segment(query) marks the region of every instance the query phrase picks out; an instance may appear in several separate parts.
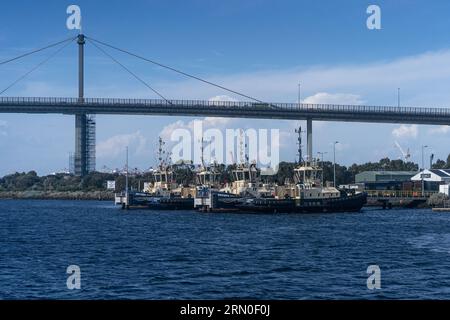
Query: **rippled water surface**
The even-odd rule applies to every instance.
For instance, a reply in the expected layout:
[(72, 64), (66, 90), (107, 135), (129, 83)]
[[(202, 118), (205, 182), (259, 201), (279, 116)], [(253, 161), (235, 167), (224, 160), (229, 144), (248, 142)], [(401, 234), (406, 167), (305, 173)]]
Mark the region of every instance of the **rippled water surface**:
[[(180, 212), (122, 211), (106, 202), (46, 201), (31, 201), (1, 200), (0, 205), (0, 299), (35, 299), (39, 298), (74, 299), (136, 299), (212, 299), (235, 298), (276, 299), (389, 299), (450, 298), (450, 213), (434, 213), (429, 210), (377, 210), (367, 209), (358, 214), (294, 215), (204, 214), (188, 211)], [(367, 266), (377, 264), (381, 269), (381, 290), (367, 290)], [(70, 265), (78, 265), (81, 270), (81, 290), (68, 290), (66, 268)]]

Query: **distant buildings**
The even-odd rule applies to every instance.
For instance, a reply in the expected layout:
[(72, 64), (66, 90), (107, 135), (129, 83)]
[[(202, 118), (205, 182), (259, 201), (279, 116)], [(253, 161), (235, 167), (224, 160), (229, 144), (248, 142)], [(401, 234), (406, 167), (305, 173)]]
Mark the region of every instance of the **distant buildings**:
[(439, 191), (441, 185), (446, 185), (450, 184), (450, 169), (426, 169), (412, 176), (411, 181), (415, 182), (419, 182), (424, 181), (425, 190), (435, 191)]
[[(365, 171), (355, 175), (355, 183), (359, 184), (363, 183), (366, 190), (422, 190), (422, 179), (425, 192), (426, 191), (440, 191), (448, 194), (448, 186), (450, 183), (450, 169), (426, 169), (418, 173), (414, 171)], [(447, 190), (446, 188), (442, 186), (447, 186)]]
[[(411, 184), (411, 178), (418, 173), (417, 172), (411, 171), (365, 171), (355, 175), (355, 183), (364, 183), (366, 190), (401, 190), (405, 189), (405, 183)], [(412, 188), (409, 185), (408, 188)]]
[(418, 173), (411, 178), (412, 181), (421, 181), (423, 177), (424, 182), (433, 182), (442, 184), (446, 184), (450, 183), (450, 169), (426, 169)]

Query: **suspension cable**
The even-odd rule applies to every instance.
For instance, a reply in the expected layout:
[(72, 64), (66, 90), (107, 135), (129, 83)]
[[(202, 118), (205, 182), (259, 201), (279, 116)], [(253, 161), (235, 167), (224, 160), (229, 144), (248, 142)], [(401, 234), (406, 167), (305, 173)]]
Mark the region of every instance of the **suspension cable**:
[(97, 43), (127, 54), (161, 67), (175, 72), (202, 82), (217, 87), (221, 89), (235, 94), (255, 101), (260, 103), (264, 103), (263, 101), (236, 91), (225, 87), (221, 85), (212, 82), (187, 73), (171, 67), (155, 61), (144, 57), (126, 50), (117, 47), (95, 39), (85, 36), (89, 39)]
[(0, 62), (0, 65), (3, 65), (8, 63), (22, 58), (41, 51), (54, 47), (60, 44), (64, 43), (68, 41), (72, 41), (77, 38), (76, 37), (73, 37), (66, 39), (46, 46), (41, 48), (37, 49), (31, 51), (20, 55), (13, 58), (8, 59)]
[[(68, 42), (63, 46), (58, 49), (45, 59), (39, 63), (27, 72), (21, 76), (0, 92), (0, 96), (4, 93), (19, 82), (25, 78), (30, 74), (43, 65), (59, 53), (75, 40), (77, 38), (72, 38), (70, 42)], [(67, 41), (70, 39), (66, 40)]]
[(160, 93), (152, 87), (145, 81), (138, 76), (128, 68), (116, 59), (102, 48), (93, 41), (91, 40), (93, 39), (88, 39), (91, 43), (92, 44), (100, 51), (125, 70), (129, 73), (136, 79), (146, 86), (148, 88), (155, 93), (169, 104), (173, 104), (167, 99)]

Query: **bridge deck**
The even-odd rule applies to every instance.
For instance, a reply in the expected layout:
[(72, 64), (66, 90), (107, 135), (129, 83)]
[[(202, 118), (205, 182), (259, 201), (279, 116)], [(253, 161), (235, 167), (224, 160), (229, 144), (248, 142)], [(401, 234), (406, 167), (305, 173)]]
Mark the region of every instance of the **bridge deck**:
[(37, 97), (0, 97), (0, 113), (35, 113), (78, 114), (82, 113), (93, 114), (111, 114), (189, 116), (239, 117), (248, 118), (297, 120), (310, 118), (314, 120), (327, 121), (344, 121), (424, 124), (441, 125), (450, 125), (450, 108), (442, 108), (403, 107), (381, 106), (349, 105), (319, 104), (271, 103), (195, 100), (179, 100), (141, 99), (97, 98), (85, 98), (82, 102), (77, 98)]

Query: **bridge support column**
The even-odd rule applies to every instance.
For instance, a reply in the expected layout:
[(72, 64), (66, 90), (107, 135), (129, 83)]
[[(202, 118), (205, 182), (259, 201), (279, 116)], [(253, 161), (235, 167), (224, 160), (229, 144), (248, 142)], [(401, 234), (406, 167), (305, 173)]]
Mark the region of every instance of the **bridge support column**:
[(87, 133), (86, 128), (87, 116), (84, 114), (77, 114), (75, 117), (75, 153), (74, 166), (75, 174), (79, 176), (84, 176), (87, 172), (87, 160), (86, 162), (87, 154)]
[(309, 118), (307, 120), (307, 161), (312, 161), (313, 157), (313, 143), (312, 138), (313, 140), (312, 131), (312, 120), (313, 119)]
[[(79, 176), (84, 176), (89, 172), (95, 170), (95, 121), (92, 115), (78, 114), (75, 117), (75, 150), (74, 169), (74, 173)], [(78, 90), (79, 88), (78, 100), (80, 104), (84, 102), (84, 49), (85, 39), (83, 34), (79, 34), (77, 43), (79, 48), (79, 83)]]

